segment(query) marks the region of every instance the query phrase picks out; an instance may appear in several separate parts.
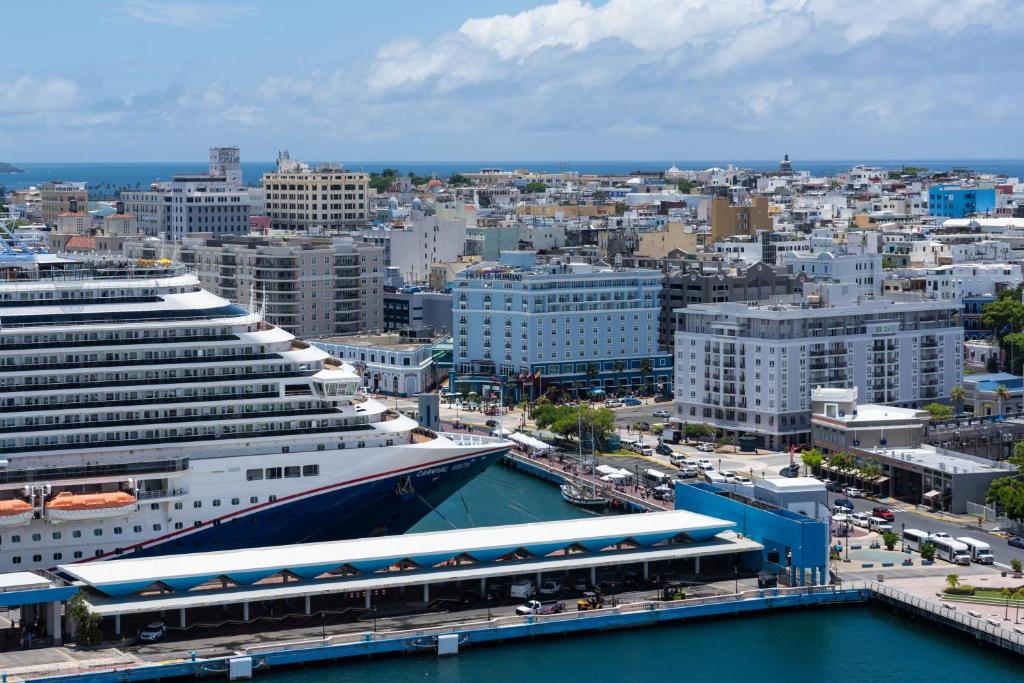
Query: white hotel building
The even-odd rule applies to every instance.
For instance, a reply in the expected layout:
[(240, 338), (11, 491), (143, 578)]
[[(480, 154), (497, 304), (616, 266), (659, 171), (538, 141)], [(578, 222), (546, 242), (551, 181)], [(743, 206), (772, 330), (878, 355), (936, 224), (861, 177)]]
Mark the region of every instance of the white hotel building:
[(648, 269), (625, 269), (581, 263), (537, 264), (535, 252), (503, 252), (500, 262), (482, 262), (459, 272), (453, 280), (453, 381), (461, 384), (460, 390), (486, 393), (503, 388), (516, 397), (521, 393), (537, 395), (557, 384), (570, 394), (585, 394), (597, 389), (621, 395), (645, 388), (667, 390), (672, 380), (671, 355), (658, 349), (658, 329), (663, 273)]
[(808, 285), (802, 301), (780, 304), (692, 304), (678, 311), (680, 322), (675, 338), (675, 416), (684, 422), (705, 422), (734, 435), (756, 435), (762, 447), (778, 449), (810, 441), (811, 390), (816, 387), (856, 387), (867, 402), (916, 408), (949, 395), (950, 389), (962, 379), (963, 330), (957, 318), (959, 306), (955, 301), (920, 299), (901, 301), (858, 297), (852, 284)]

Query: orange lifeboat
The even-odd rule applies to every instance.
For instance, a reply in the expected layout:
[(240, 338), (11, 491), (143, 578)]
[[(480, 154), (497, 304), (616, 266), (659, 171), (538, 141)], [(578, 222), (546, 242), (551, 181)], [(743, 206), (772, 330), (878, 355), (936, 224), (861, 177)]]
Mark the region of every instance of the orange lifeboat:
[(47, 517), (53, 522), (89, 519), (98, 519), (122, 516), (128, 514), (133, 511), (137, 502), (136, 497), (124, 492), (78, 494), (67, 491), (59, 492), (51, 501), (46, 504)]
[(29, 523), (33, 516), (33, 510), (31, 504), (21, 499), (10, 499), (0, 501), (0, 527), (20, 526)]

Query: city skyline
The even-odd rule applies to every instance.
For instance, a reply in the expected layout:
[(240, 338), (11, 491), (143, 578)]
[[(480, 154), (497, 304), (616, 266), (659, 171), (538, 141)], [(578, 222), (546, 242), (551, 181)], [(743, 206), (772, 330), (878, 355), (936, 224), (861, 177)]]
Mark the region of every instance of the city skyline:
[(48, 51), (35, 50), (33, 31), (13, 32), (0, 85), (0, 148), (8, 161), (139, 161), (188, 159), (212, 144), (240, 144), (249, 159), (271, 159), (280, 147), (302, 158), (422, 160), (537, 159), (774, 159), (787, 152), (800, 159), (1011, 158), (1021, 155), (1004, 142), (1024, 133), (1015, 114), (1021, 102), (997, 65), (1017, 55), (1012, 36), (1024, 23), (1024, 8), (1012, 3), (988, 0), (953, 5), (925, 0), (898, 5), (820, 1), (740, 2), (487, 2), (461, 7), (307, 5), (302, 12), (263, 2), (169, 3), (132, 0), (101, 6), (78, 2), (60, 5), (62, 23), (46, 22), (55, 5), (20, 6), (10, 13), (12, 27), (48, 24)]

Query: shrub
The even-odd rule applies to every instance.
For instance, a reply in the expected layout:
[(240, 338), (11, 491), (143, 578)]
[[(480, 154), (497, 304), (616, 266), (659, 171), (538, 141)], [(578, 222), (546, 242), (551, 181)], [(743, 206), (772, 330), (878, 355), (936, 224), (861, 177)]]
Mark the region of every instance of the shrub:
[(925, 542), (920, 545), (919, 552), (922, 559), (930, 561), (934, 560), (935, 554), (935, 546), (929, 542)]
[(975, 587), (970, 585), (962, 584), (955, 587), (947, 587), (943, 590), (943, 594), (957, 596), (972, 596), (975, 592)]
[(1022, 561), (1016, 558), (1013, 558), (1010, 563), (1012, 571), (1017, 572), (1021, 572), (1022, 568)]

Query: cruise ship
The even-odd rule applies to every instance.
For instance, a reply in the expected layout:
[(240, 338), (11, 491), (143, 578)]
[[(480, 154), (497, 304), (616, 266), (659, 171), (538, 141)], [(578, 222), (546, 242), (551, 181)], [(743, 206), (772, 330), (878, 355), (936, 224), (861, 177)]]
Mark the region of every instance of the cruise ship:
[(434, 432), (365, 395), (356, 370), (247, 310), (202, 289), (194, 272), (173, 262), (70, 260), (0, 240), (0, 572), (116, 558), (242, 548), (402, 533), (500, 457), (513, 444), (498, 438)]

